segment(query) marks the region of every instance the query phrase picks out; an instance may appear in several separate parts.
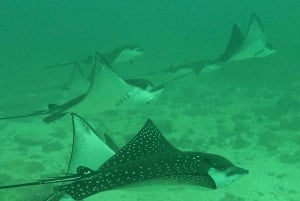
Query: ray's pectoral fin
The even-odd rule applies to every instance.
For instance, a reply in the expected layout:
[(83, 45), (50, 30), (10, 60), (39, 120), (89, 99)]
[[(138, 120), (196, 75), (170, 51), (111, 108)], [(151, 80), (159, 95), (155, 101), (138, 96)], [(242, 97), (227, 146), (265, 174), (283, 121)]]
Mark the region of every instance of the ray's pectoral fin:
[(224, 52), (217, 60), (217, 62), (225, 62), (229, 60), (232, 56), (238, 52), (241, 47), (244, 40), (244, 38), (241, 32), (239, 27), (237, 25), (233, 25), (230, 39), (226, 48)]
[[(73, 143), (71, 155), (69, 163), (68, 173), (76, 173), (79, 166), (84, 166), (89, 168), (93, 170), (97, 170), (102, 164), (114, 154), (114, 149), (118, 149), (113, 141), (107, 134), (97, 133), (86, 121), (76, 114), (72, 113), (73, 131)], [(102, 138), (99, 136), (103, 136)]]
[[(67, 175), (74, 174), (80, 175), (80, 173), (82, 177), (92, 171), (90, 170), (96, 170), (109, 158), (113, 155), (115, 151), (119, 150), (119, 149), (112, 139), (106, 134), (100, 131), (96, 132), (90, 125), (89, 123), (75, 113), (71, 113), (72, 117), (73, 131), (73, 141), (72, 150), (67, 170)], [(65, 193), (59, 191), (59, 187), (56, 187), (51, 195), (47, 197), (44, 201), (61, 201), (66, 199), (62, 199), (65, 195)]]
[(149, 157), (154, 156), (164, 155), (170, 153), (180, 153), (180, 151), (170, 144), (165, 138), (159, 130), (149, 118), (143, 127), (135, 137), (130, 140), (127, 144), (108, 160), (99, 168), (104, 169), (110, 166), (114, 166), (116, 161), (119, 163), (123, 163), (129, 161), (136, 160)]

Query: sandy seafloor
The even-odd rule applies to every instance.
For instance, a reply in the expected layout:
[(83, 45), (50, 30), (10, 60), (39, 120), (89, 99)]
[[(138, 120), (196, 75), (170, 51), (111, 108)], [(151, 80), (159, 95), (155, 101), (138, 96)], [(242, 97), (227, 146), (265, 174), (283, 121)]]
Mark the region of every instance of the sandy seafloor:
[[(100, 193), (87, 199), (87, 201), (106, 200), (135, 200), (139, 201), (156, 200), (196, 200), (225, 201), (296, 200), (300, 197), (299, 192), (299, 157), (300, 149), (299, 122), (300, 116), (299, 94), (294, 92), (300, 88), (300, 82), (296, 80), (283, 84), (278, 84), (273, 88), (266, 86), (259, 87), (230, 82), (220, 85), (212, 81), (225, 72), (223, 68), (218, 71), (191, 77), (168, 86), (165, 92), (158, 101), (141, 109), (103, 112), (92, 116), (86, 116), (86, 120), (97, 130), (106, 130), (120, 147), (125, 144), (142, 126), (148, 117), (152, 119), (170, 142), (180, 149), (210, 152), (225, 156), (237, 165), (250, 170), (250, 174), (224, 188), (216, 190), (209, 190), (198, 187), (184, 186), (171, 186), (165, 185), (160, 188), (146, 187), (111, 191)], [(29, 181), (49, 176), (61, 175), (65, 170), (71, 148), (72, 137), (71, 122), (71, 116), (67, 116), (51, 124), (44, 124), (39, 117), (1, 122), (1, 167), (0, 171), (1, 185)], [(1, 190), (0, 201), (15, 201), (40, 200), (52, 190), (52, 185), (30, 187), (7, 190)], [(244, 63), (249, 66), (262, 64), (267, 61), (258, 60)], [(235, 68), (242, 68), (237, 65), (229, 65), (227, 70), (231, 71)]]
[[(294, 30), (299, 24), (299, 14), (297, 10), (298, 1), (291, 1), (291, 6), (284, 9), (280, 18), (267, 14), (274, 9), (264, 5), (256, 8), (267, 27), (266, 32), (277, 50), (275, 54), (267, 58), (248, 61), (230, 63), (217, 71), (189, 77), (168, 85), (159, 100), (142, 108), (108, 111), (84, 117), (97, 130), (103, 130), (109, 133), (119, 146), (123, 146), (143, 125), (147, 118), (151, 118), (169, 141), (180, 149), (215, 153), (226, 157), (238, 166), (249, 169), (250, 173), (227, 187), (215, 191), (192, 186), (176, 186), (148, 187), (116, 190), (100, 193), (85, 200), (88, 201), (113, 201), (118, 200), (129, 201), (200, 201), (297, 201), (300, 197), (299, 189), (300, 167), (300, 91), (299, 50), (298, 32)], [(7, 111), (14, 113), (43, 109), (49, 103), (64, 99), (72, 93), (53, 87), (62, 83), (63, 78), (68, 77), (69, 70), (58, 71), (52, 75), (49, 71), (37, 70), (40, 66), (68, 60), (77, 59), (99, 47), (101, 42), (94, 46), (94, 41), (77, 40), (77, 35), (71, 40), (63, 36), (64, 43), (43, 44), (44, 38), (38, 38), (31, 48), (30, 40), (20, 51), (18, 57), (14, 58), (20, 44), (0, 51), (7, 53), (1, 61), (14, 64), (9, 68), (1, 63), (1, 99), (0, 112), (2, 117)], [(21, 183), (51, 176), (59, 176), (65, 172), (71, 150), (72, 138), (72, 128), (70, 115), (50, 124), (46, 124), (38, 117), (15, 120), (0, 121), (0, 185)], [(149, 31), (145, 38), (137, 38), (138, 44), (147, 50), (139, 61), (126, 66), (126, 70), (120, 70), (120, 76), (140, 74), (140, 68), (144, 72), (165, 68), (167, 66), (205, 58), (211, 58), (220, 53), (226, 44), (232, 22), (243, 23), (243, 29), (246, 26), (249, 14), (253, 9), (248, 8), (239, 20), (235, 16), (229, 15), (224, 22), (217, 17), (215, 24), (207, 23), (202, 19), (197, 30), (194, 34), (195, 22), (186, 30), (177, 30), (172, 26), (165, 26), (173, 35), (169, 39), (165, 33), (162, 38), (148, 39), (160, 34), (159, 30)], [(0, 191), (0, 201), (41, 201), (52, 192), (53, 185), (38, 186), (5, 190)], [(106, 50), (128, 42), (135, 42), (134, 36), (122, 38), (122, 34), (116, 34), (109, 37), (111, 44), (107, 40), (102, 50)], [(158, 74), (144, 77), (158, 84), (177, 75)], [(50, 83), (46, 90), (42, 83), (44, 78)], [(199, 29), (210, 33), (206, 38)], [(48, 49), (41, 51), (43, 45), (48, 45)], [(38, 66), (30, 71), (25, 67)], [(184, 20), (178, 20), (179, 25), (185, 24)], [(94, 38), (99, 28), (91, 34)], [(223, 12), (216, 6), (216, 12)], [(2, 40), (7, 45), (9, 40)], [(60, 74), (65, 75), (51, 79)], [(107, 34), (101, 40), (106, 40)], [(26, 89), (26, 82), (30, 87)], [(22, 94), (20, 88), (24, 88)], [(31, 76), (26, 80), (26, 76)], [(222, 31), (217, 30), (221, 27)]]

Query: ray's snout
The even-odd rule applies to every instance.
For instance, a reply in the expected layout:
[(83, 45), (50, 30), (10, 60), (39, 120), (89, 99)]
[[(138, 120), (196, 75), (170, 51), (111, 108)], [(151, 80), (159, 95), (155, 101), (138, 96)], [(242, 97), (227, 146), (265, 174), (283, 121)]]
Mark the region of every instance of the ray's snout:
[(249, 171), (247, 170), (233, 165), (233, 166), (228, 167), (225, 169), (220, 169), (210, 168), (210, 171), (209, 169), (208, 173), (211, 177), (215, 183), (217, 189), (228, 185), (237, 180), (245, 175), (249, 173)]
[(227, 172), (226, 174), (227, 176), (238, 175), (245, 175), (249, 173), (249, 170), (235, 166), (231, 167), (230, 167)]

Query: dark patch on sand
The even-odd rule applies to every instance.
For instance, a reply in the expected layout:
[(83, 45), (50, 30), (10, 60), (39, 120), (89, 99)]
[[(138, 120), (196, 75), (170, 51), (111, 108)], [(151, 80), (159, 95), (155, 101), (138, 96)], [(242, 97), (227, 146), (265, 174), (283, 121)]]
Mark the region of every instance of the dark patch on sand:
[(25, 162), (25, 166), (26, 172), (36, 173), (41, 172), (43, 172), (45, 169), (44, 165), (42, 163), (35, 161), (30, 161), (26, 163)]
[(274, 132), (272, 130), (268, 130), (263, 132), (262, 132), (258, 134), (258, 145), (259, 145), (265, 148), (269, 151), (274, 152), (272, 151), (276, 151), (279, 146), (281, 142), (281, 138)]
[(299, 163), (299, 157), (300, 151), (296, 151), (298, 152), (293, 152), (282, 154), (277, 158), (281, 161), (280, 162), (291, 165), (297, 165), (295, 164)]
[(59, 151), (63, 149), (64, 147), (57, 139), (56, 141), (43, 145), (42, 148), (43, 152), (47, 152), (45, 153), (50, 152)]
[(225, 194), (224, 198), (219, 201), (245, 201), (245, 199), (239, 196), (235, 195), (232, 193), (225, 193)]
[(22, 134), (15, 136), (14, 140), (15, 142), (20, 144), (23, 145), (32, 146), (36, 146), (44, 144), (48, 141), (45, 137), (38, 135), (34, 133), (31, 133), (27, 134)]

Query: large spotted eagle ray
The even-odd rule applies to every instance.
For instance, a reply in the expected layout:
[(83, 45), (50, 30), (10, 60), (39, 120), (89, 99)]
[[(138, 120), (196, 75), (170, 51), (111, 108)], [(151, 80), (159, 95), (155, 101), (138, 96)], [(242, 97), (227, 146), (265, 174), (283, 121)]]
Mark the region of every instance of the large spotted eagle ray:
[[(242, 176), (248, 173), (248, 170), (236, 166), (223, 156), (209, 153), (187, 151), (189, 152), (180, 151), (169, 143), (152, 121), (149, 118), (141, 130), (123, 147), (108, 159), (95, 170), (85, 166), (78, 166), (76, 174), (42, 180), (36, 182), (6, 186), (0, 187), (2, 189), (24, 186), (63, 182), (63, 184), (56, 189), (57, 193), (67, 194), (76, 200), (80, 200), (101, 192), (121, 188), (132, 185), (144, 185), (155, 182), (182, 184), (193, 185), (216, 189), (228, 185)], [(84, 163), (84, 160), (79, 163)]]

